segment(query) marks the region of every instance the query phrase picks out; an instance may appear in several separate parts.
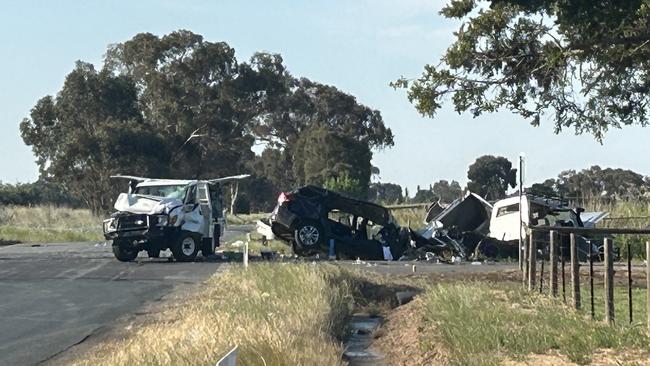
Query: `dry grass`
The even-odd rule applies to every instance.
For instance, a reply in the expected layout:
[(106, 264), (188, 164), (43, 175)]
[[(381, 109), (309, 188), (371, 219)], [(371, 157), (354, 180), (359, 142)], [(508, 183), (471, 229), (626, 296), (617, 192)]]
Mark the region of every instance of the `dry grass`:
[(0, 211), (0, 239), (9, 241), (36, 242), (63, 242), (86, 241), (103, 240), (101, 225), (102, 219), (92, 215), (90, 211), (85, 209), (75, 209), (52, 206), (38, 206), (34, 207), (16, 206), (1, 206)]
[(424, 350), (437, 350), (441, 344), (450, 352), (450, 363), (461, 365), (498, 365), (505, 359), (523, 361), (532, 354), (543, 355), (553, 352), (574, 363), (583, 364), (591, 362), (593, 351), (600, 349), (609, 349), (620, 355), (634, 349), (639, 354), (645, 354), (650, 348), (650, 340), (644, 326), (622, 326), (610, 327), (603, 323), (591, 321), (585, 313), (573, 311), (558, 301), (522, 290), (519, 284), (477, 283), (442, 284), (430, 287), (424, 296), (423, 312), (425, 324), (430, 323), (437, 332), (421, 333), (420, 343)]
[(250, 214), (232, 214), (234, 215), (228, 214), (227, 217), (227, 223), (234, 225), (255, 224), (259, 219), (267, 218), (271, 215), (268, 213), (252, 213)]
[(351, 277), (342, 270), (332, 265), (282, 264), (254, 264), (246, 271), (240, 268), (232, 268), (210, 279), (199, 288), (197, 292), (176, 305), (161, 312), (159, 321), (134, 330), (126, 338), (101, 345), (90, 354), (77, 361), (77, 365), (213, 365), (224, 353), (235, 345), (239, 346), (238, 365), (339, 365), (342, 348), (336, 338), (344, 329), (344, 318), (351, 312), (353, 305), (353, 285), (350, 281)]
[(402, 208), (398, 209), (392, 209), (391, 212), (400, 226), (405, 226), (409, 225), (413, 229), (419, 229), (425, 226), (424, 220), (426, 213), (425, 208)]

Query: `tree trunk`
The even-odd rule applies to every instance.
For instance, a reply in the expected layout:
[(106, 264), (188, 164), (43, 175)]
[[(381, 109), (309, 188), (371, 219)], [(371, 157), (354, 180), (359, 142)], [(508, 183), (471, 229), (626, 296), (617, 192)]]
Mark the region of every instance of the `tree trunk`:
[(235, 206), (238, 194), (239, 183), (235, 182), (230, 184), (230, 190), (231, 195), (230, 206), (230, 214), (234, 216), (235, 210)]

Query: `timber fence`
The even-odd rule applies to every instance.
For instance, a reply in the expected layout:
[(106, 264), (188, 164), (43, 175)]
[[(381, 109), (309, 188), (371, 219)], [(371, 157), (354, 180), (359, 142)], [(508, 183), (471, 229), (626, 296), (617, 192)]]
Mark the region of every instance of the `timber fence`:
[[(633, 323), (633, 288), (645, 287), (646, 297), (645, 322), (650, 330), (650, 259), (650, 241), (645, 242), (646, 261), (641, 265), (632, 263), (631, 244), (628, 240), (624, 259), (619, 256), (620, 251), (614, 245), (615, 235), (650, 235), (650, 229), (561, 227), (553, 226), (538, 226), (528, 229), (528, 235), (521, 248), (523, 261), (522, 281), (529, 290), (548, 294), (553, 297), (561, 297), (566, 304), (568, 296), (570, 306), (577, 310), (588, 308), (592, 319), (596, 319), (595, 298), (596, 281), (603, 289), (602, 295), (604, 303), (604, 320), (611, 325), (616, 322), (615, 303), (615, 281), (623, 282), (626, 288), (627, 306), (627, 321)], [(582, 298), (584, 285), (589, 289), (584, 292), (588, 297), (586, 307)], [(603, 240), (605, 246), (599, 247), (592, 244)], [(616, 272), (622, 272), (626, 277), (616, 276)], [(645, 276), (638, 276), (639, 272), (645, 272)], [(635, 269), (637, 273), (636, 280), (633, 275)], [(639, 281), (639, 277), (645, 277), (643, 281)], [(586, 265), (586, 270), (580, 270)], [(593, 248), (599, 249), (596, 253)], [(644, 286), (639, 282), (645, 282)]]

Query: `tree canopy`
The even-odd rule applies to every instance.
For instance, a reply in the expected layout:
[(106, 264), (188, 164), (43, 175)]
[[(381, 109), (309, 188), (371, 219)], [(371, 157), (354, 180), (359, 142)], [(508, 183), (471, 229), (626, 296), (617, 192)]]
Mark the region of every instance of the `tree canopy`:
[(413, 81), (403, 78), (393, 83), (392, 86), (408, 88), (408, 98), (422, 114), (433, 117), (449, 97), (458, 113), (468, 111), (475, 117), (485, 113), (506, 109), (518, 114), (536, 127), (546, 119), (553, 121), (556, 133), (565, 128), (573, 128), (576, 133), (592, 133), (600, 142), (608, 129), (629, 125), (647, 126), (650, 97), (650, 0), (612, 0), (594, 1), (572, 0), (451, 0), (440, 12), (444, 17), (463, 20), (453, 42), (439, 61), (426, 66), (421, 77)]
[(569, 170), (561, 172), (556, 179), (548, 179), (541, 183), (536, 183), (531, 187), (533, 192), (537, 194), (557, 196), (572, 199), (581, 199), (604, 198), (613, 200), (618, 199), (633, 199), (637, 200), (650, 198), (650, 180), (642, 175), (632, 171), (618, 168), (602, 168), (598, 165), (579, 171), (573, 170)]
[[(42, 97), (21, 124), (21, 134), (26, 144), (32, 147), (43, 179), (59, 184), (67, 191), (80, 197), (95, 212), (109, 209), (118, 189), (107, 177), (116, 173), (171, 178), (209, 178), (251, 171), (254, 175), (252, 182), (242, 185), (244, 189), (274, 191), (286, 190), (297, 183), (324, 182), (328, 179), (349, 176), (368, 188), (372, 150), (393, 146), (393, 134), (385, 125), (379, 112), (361, 104), (354, 97), (331, 86), (292, 76), (278, 54), (257, 53), (247, 62), (238, 62), (234, 49), (224, 42), (208, 42), (199, 35), (182, 29), (161, 37), (148, 33), (138, 34), (128, 41), (109, 46), (102, 69), (98, 71), (93, 65), (79, 61), (57, 95)], [(255, 143), (267, 145), (260, 157), (252, 151)], [(258, 199), (255, 192), (242, 191), (242, 199)]]
[(512, 169), (512, 163), (505, 158), (490, 155), (486, 155), (478, 158), (474, 163), (469, 166), (467, 176), (469, 180), (466, 187), (471, 191), (480, 195), (488, 200), (496, 200), (504, 198), (509, 185), (512, 189), (516, 187), (517, 169)]

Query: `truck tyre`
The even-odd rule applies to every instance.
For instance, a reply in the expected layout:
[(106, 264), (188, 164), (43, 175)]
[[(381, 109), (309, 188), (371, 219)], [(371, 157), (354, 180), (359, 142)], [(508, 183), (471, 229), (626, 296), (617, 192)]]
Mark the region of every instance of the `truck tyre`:
[(138, 250), (132, 247), (129, 242), (123, 241), (114, 240), (112, 246), (112, 250), (115, 257), (120, 261), (124, 262), (128, 262), (132, 261), (136, 258), (138, 254)]
[(314, 221), (306, 221), (298, 224), (294, 233), (294, 241), (297, 252), (305, 253), (306, 252), (318, 251), (323, 243), (325, 242), (325, 234), (321, 225)]
[(173, 246), (170, 248), (175, 259), (180, 262), (186, 262), (193, 261), (197, 255), (200, 249), (200, 242), (195, 235), (189, 232), (181, 232)]

